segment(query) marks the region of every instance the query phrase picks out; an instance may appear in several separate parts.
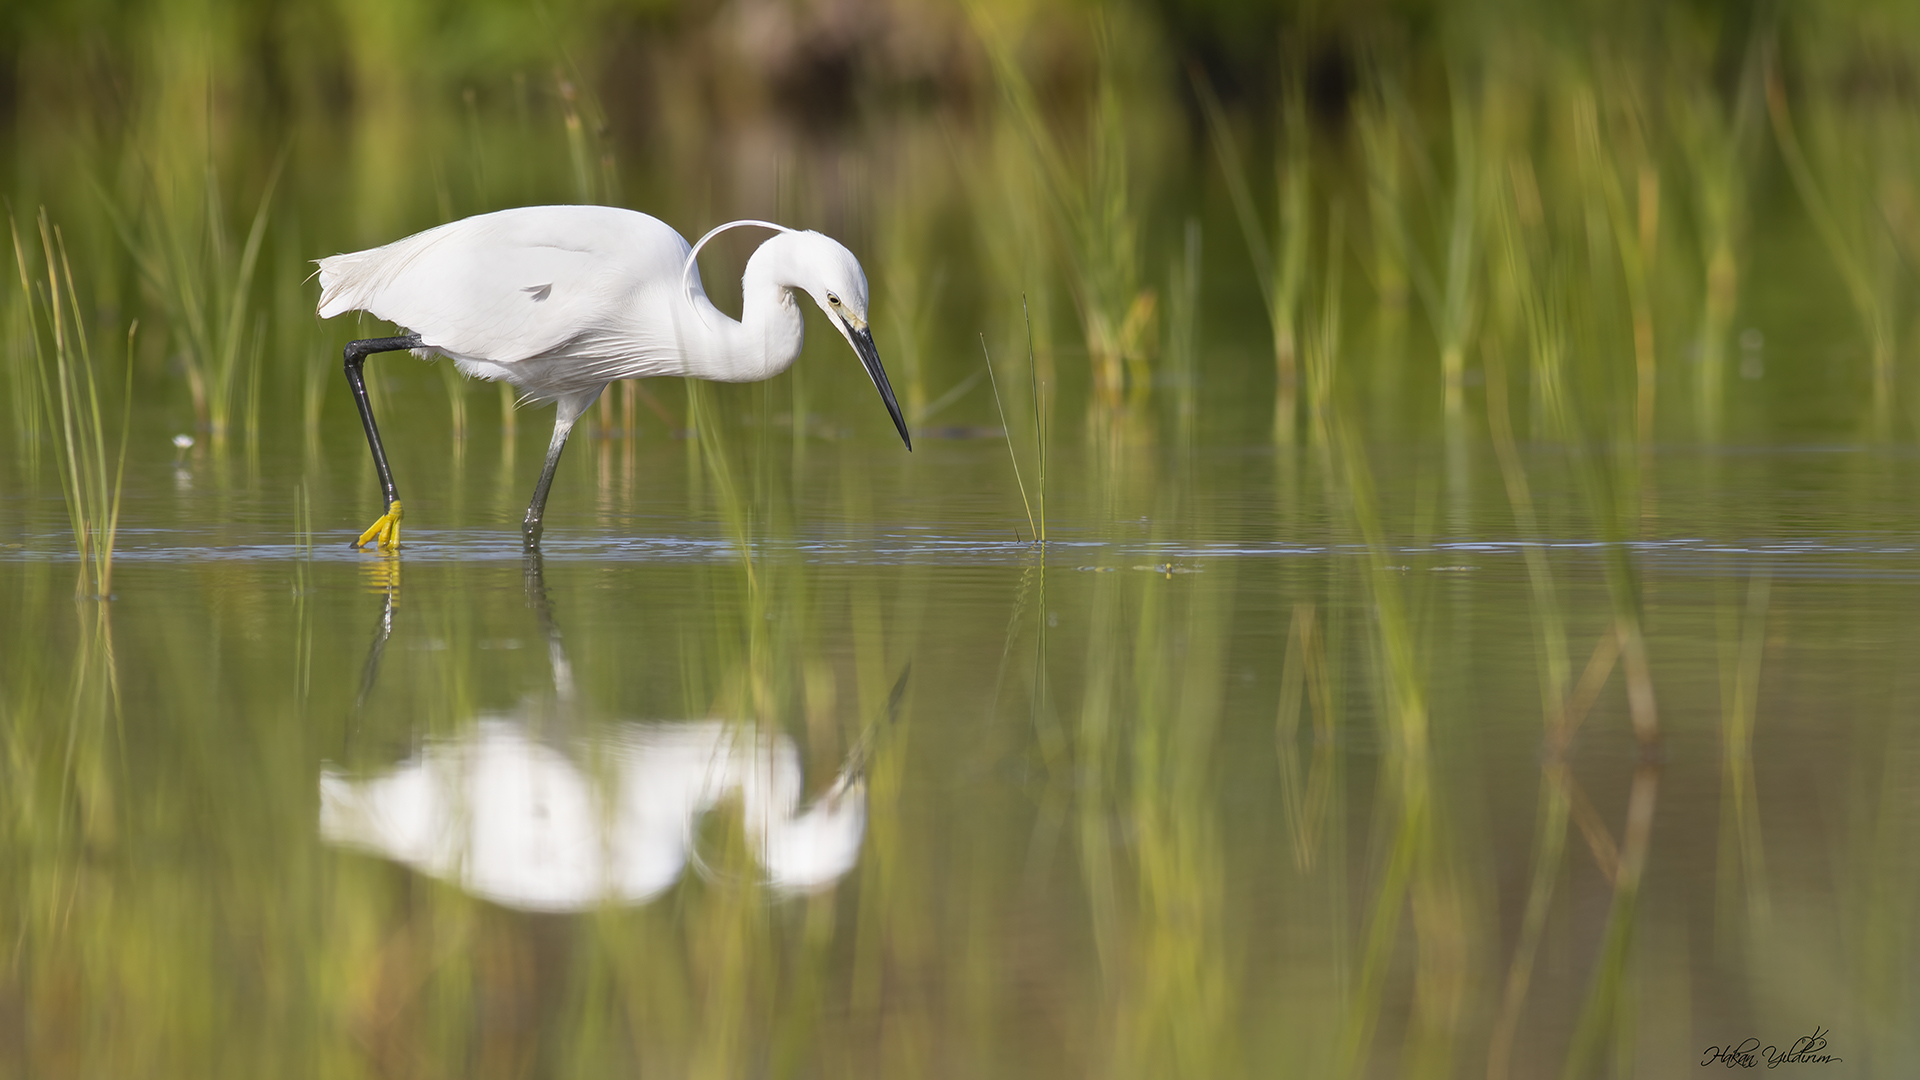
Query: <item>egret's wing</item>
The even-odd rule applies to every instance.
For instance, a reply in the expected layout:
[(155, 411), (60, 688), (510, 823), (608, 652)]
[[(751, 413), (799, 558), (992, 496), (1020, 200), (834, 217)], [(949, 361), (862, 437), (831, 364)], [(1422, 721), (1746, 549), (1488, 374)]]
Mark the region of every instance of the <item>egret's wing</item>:
[(410, 329), (427, 344), (449, 355), (509, 364), (559, 352), (581, 337), (636, 332), (633, 315), (649, 293), (674, 288), (688, 247), (683, 238), (659, 220), (632, 211), (585, 206), (524, 208), (455, 221), (380, 248), (320, 260), (322, 288), (321, 317), (360, 309)]

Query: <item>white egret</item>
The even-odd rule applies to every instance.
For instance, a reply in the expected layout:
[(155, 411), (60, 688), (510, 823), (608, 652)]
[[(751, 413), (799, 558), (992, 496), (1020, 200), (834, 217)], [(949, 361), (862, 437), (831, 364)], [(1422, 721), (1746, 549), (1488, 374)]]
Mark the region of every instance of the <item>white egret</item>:
[[(875, 385), (909, 451), (911, 438), (870, 334), (867, 281), (858, 261), (842, 244), (821, 234), (758, 221), (738, 221), (719, 226), (690, 247), (676, 231), (652, 216), (619, 208), (586, 205), (526, 207), (479, 215), (439, 226), (382, 247), (319, 259), (321, 318), (359, 310), (402, 326), (403, 335), (349, 342), (343, 360), (383, 490), (386, 511), (354, 544), (398, 545), (401, 504), (376, 427), (361, 372), (367, 355), (409, 349), (422, 359), (445, 355), (467, 376), (509, 382), (528, 400), (556, 403), (556, 420), (548, 452), (523, 524), (526, 545), (537, 545), (549, 488), (570, 429), (611, 380), (672, 375), (735, 383), (767, 379), (789, 368), (802, 347), (804, 326), (795, 291), (808, 295), (849, 342)], [(718, 232), (744, 224), (775, 230), (746, 263), (739, 322), (719, 311), (704, 294), (694, 259), (702, 245)]]

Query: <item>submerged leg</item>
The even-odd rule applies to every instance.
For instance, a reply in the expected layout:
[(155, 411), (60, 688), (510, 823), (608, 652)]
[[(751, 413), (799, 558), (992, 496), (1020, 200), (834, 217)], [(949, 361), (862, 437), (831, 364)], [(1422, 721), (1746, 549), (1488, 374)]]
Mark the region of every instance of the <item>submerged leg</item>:
[(523, 523), (523, 541), (526, 548), (536, 548), (542, 535), (542, 519), (550, 488), (563, 450), (571, 429), (599, 395), (601, 389), (596, 389), (590, 393), (570, 398), (562, 398), (557, 402), (555, 424), (542, 472), (538, 480)]
[(419, 336), (411, 334), (399, 337), (357, 340), (347, 344), (344, 351), (344, 370), (354, 396), (382, 488), (387, 511), (351, 545), (357, 548), (377, 539), (382, 550), (394, 550), (399, 544), (399, 528), (402, 512), (398, 495), (377, 429), (365, 385), (362, 370), (366, 357), (376, 353), (413, 349), (424, 344)]

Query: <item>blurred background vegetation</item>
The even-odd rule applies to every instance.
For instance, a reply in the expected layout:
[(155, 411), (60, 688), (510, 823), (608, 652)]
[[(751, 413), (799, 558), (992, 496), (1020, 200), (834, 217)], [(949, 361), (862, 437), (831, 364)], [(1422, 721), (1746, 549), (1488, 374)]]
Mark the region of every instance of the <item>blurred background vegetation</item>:
[[(1274, 365), (1246, 361), (1247, 376), (1293, 394), (1296, 323), (1326, 266), (1327, 226), (1337, 208), (1350, 264), (1343, 288), (1412, 312), (1442, 361), (1376, 375), (1388, 415), (1421, 425), (1438, 414), (1394, 407), (1432, 395), (1453, 404), (1481, 340), (1519, 335), (1495, 233), (1502, 203), (1541, 208), (1555, 251), (1583, 249), (1601, 301), (1632, 308), (1643, 423), (1719, 431), (1737, 332), (1774, 314), (1849, 309), (1866, 354), (1836, 383), (1796, 366), (1735, 407), (1733, 418), (1852, 425), (1865, 399), (1880, 430), (1908, 420), (1895, 386), (1920, 221), (1912, 177), (1917, 14), (1899, 2), (1606, 4), (1437, 3), (1243, 4), (1217, 0), (1104, 5), (870, 0), (746, 0), (714, 5), (627, 2), (266, 4), (85, 1), (11, 5), (0, 16), (0, 183), (18, 219), (45, 205), (74, 259), (82, 303), (105, 324), (143, 323), (135, 376), (144, 394), (189, 399), (196, 424), (219, 435), (261, 406), (315, 411), (309, 364), (250, 359), (262, 349), (282, 358), (308, 340), (304, 269), (315, 256), (377, 244), (452, 217), (535, 201), (602, 201), (648, 209), (690, 234), (732, 216), (770, 216), (844, 235), (874, 268), (891, 356), (922, 408), (972, 362), (956, 343), (1012, 322), (1013, 296), (1030, 296), (1043, 366), (1057, 347), (1088, 358), (1060, 370), (1064, 390), (1113, 402), (1178, 325), (1170, 280), (1190, 253), (1201, 323), (1232, 328), (1208, 338), (1216, 363), (1241, 351), (1243, 314), (1266, 304)], [(1756, 258), (1828, 270), (1774, 297), (1749, 288)], [(1206, 432), (1295, 419), (1248, 414), (1243, 384), (1214, 403)]]
[[(6, 275), (0, 533), (0, 829), (0, 1075), (277, 1075), (296, 1056), (326, 1075), (701, 1074), (1265, 1075), (1284, 1061), (1318, 1075), (1622, 1075), (1694, 1068), (1706, 1034), (1781, 1040), (1828, 1017), (1862, 1075), (1897, 1075), (1914, 1060), (1920, 975), (1911, 657), (1920, 629), (1911, 600), (1920, 202), (1920, 7), (1909, 3), (910, 3), (905, 0), (66, 2), (0, 8), (0, 171), (18, 272)], [(578, 723), (731, 715), (803, 735), (813, 783), (858, 743), (909, 659), (915, 670), (899, 730), (872, 750), (869, 852), (840, 893), (774, 903), (730, 863), (651, 908), (560, 921), (517, 915), (318, 845), (312, 786), (323, 761), (376, 771), (487, 716), (538, 717), (566, 655), (541, 643), (512, 532), (543, 436), (502, 391), (396, 357), (371, 382), (409, 502), (410, 549), (397, 561), (341, 549), (375, 508), (364, 443), (336, 376), (340, 345), (372, 324), (315, 320), (312, 260), (503, 206), (572, 200), (642, 208), (690, 235), (739, 216), (818, 228), (848, 242), (872, 277), (877, 337), (919, 447), (905, 456), (833, 335), (767, 386), (625, 385), (605, 394), (561, 476), (547, 577), (581, 686)], [(752, 238), (714, 245), (704, 277), (726, 308)]]

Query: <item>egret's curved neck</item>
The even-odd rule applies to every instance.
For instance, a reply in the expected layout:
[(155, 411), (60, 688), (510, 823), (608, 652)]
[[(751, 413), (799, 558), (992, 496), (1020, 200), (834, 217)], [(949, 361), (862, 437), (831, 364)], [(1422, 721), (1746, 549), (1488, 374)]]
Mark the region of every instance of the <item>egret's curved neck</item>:
[(805, 326), (794, 290), (790, 255), (785, 234), (771, 238), (759, 247), (748, 261), (742, 281), (742, 318), (737, 322), (712, 306), (703, 295), (694, 300), (701, 309), (705, 333), (686, 350), (686, 375), (717, 381), (739, 382), (763, 380), (784, 371), (800, 355)]

